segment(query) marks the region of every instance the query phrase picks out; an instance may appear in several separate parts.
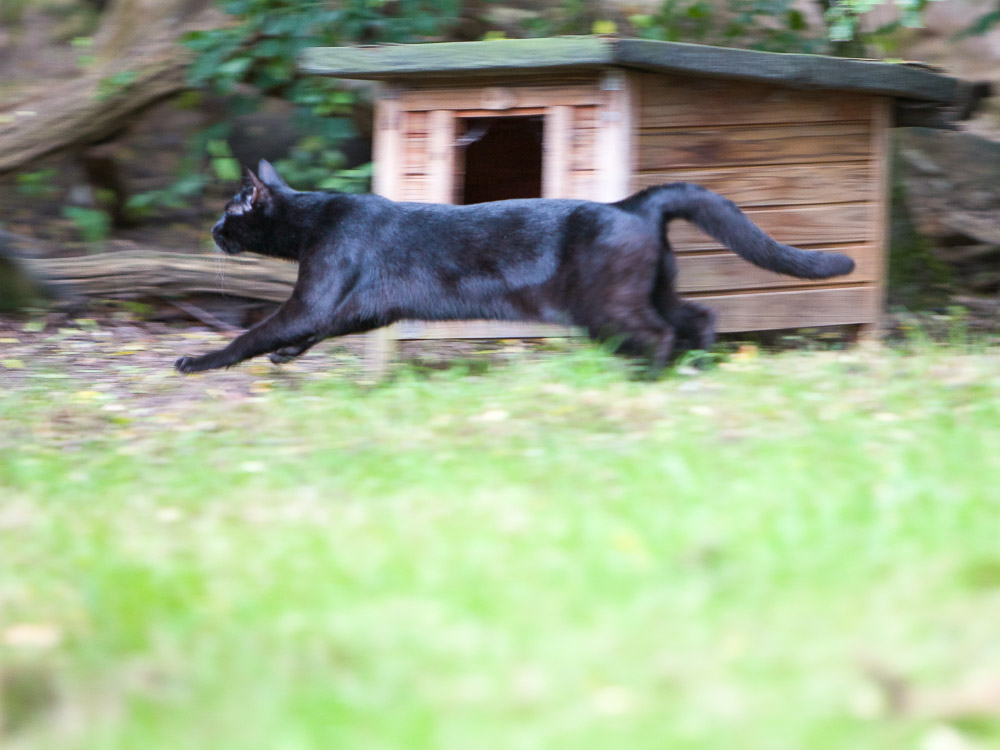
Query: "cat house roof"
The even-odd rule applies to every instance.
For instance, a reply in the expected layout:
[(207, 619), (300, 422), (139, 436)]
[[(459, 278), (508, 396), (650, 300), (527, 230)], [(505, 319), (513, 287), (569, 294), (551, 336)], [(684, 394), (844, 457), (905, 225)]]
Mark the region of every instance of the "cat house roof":
[(654, 72), (766, 82), (802, 89), (847, 90), (942, 106), (967, 109), (969, 100), (982, 98), (974, 86), (918, 64), (885, 62), (814, 55), (765, 52), (682, 43), (611, 37), (591, 36), (417, 44), (311, 48), (304, 51), (298, 64), (304, 72), (354, 79), (395, 80), (418, 77), (468, 78), (472, 76), (574, 70), (612, 66)]

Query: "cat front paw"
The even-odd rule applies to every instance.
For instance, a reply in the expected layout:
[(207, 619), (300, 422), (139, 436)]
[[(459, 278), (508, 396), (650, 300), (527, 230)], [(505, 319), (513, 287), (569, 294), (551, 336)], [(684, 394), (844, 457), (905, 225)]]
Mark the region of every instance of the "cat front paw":
[(184, 356), (177, 359), (174, 364), (174, 368), (178, 371), (184, 374), (189, 374), (208, 369), (199, 362), (200, 358), (196, 357)]

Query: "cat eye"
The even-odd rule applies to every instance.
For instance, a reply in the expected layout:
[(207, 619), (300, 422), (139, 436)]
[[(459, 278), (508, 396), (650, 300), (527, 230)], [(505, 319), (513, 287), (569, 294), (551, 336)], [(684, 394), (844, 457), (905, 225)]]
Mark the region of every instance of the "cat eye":
[(226, 208), (226, 212), (232, 215), (241, 215), (249, 212), (252, 208), (252, 195), (247, 195), (240, 202), (235, 201), (231, 202)]

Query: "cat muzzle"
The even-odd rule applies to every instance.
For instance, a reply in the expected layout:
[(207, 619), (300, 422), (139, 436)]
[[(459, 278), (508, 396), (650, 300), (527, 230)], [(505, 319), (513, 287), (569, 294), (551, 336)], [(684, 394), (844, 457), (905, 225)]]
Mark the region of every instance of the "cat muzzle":
[(213, 226), (211, 232), (213, 239), (218, 248), (227, 254), (235, 255), (239, 253), (240, 249), (236, 247), (224, 237), (222, 232), (223, 220), (221, 220)]

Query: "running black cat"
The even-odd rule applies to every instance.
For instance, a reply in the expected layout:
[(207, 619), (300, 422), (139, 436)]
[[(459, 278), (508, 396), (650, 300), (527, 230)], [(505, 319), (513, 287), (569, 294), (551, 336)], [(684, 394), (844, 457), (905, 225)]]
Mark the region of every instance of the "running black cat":
[(676, 218), (686, 219), (758, 267), (802, 278), (819, 279), (851, 273), (855, 263), (843, 254), (803, 251), (772, 240), (727, 199), (695, 184), (675, 183), (646, 189), (616, 203), (547, 199), (513, 200), (464, 206), (394, 202), (378, 196), (293, 191), (267, 161), (260, 162), (259, 177), (249, 170), (243, 186), (212, 231), (217, 244), (225, 253), (253, 252), (299, 262), (298, 278), (291, 296), (274, 314), (217, 351), (176, 360), (175, 367), (184, 374), (228, 366), (268, 352), (273, 363), (288, 362), (322, 339), (371, 330), (404, 319), (431, 321), (477, 319), (559, 322), (584, 327), (595, 340), (613, 340), (622, 352), (648, 358), (653, 367), (662, 367), (679, 349), (708, 349), (714, 341), (714, 312), (700, 304), (679, 299), (675, 290), (676, 262), (666, 237), (667, 223)]

